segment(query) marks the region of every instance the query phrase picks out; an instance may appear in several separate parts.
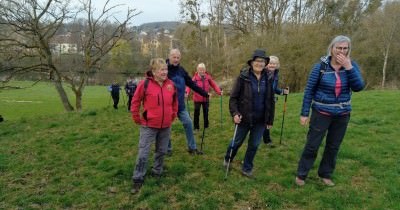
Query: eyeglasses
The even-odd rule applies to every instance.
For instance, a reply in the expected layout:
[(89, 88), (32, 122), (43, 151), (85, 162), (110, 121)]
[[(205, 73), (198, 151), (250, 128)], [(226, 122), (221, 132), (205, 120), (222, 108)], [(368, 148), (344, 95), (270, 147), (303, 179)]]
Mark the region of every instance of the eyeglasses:
[(346, 47), (335, 47), (336, 50), (342, 51), (346, 51), (350, 48)]

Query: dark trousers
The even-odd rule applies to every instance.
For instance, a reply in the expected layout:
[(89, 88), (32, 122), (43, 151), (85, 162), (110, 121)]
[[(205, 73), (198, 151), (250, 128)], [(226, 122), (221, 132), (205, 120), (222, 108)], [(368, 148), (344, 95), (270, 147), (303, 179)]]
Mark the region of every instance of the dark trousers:
[(127, 106), (128, 111), (130, 111), (131, 107), (131, 103), (133, 96), (134, 95), (128, 95)]
[(208, 115), (208, 111), (209, 103), (207, 102), (194, 102), (195, 107), (194, 110), (194, 129), (199, 129), (199, 121), (200, 109), (202, 106), (203, 112), (204, 128), (208, 128), (209, 124)]
[(112, 93), (111, 95), (113, 100), (113, 105), (114, 109), (117, 109), (118, 108), (119, 98), (119, 94)]
[(306, 179), (309, 171), (312, 167), (315, 160), (317, 156), (318, 150), (324, 137), (327, 131), (326, 143), (322, 159), (319, 166), (318, 173), (319, 177), (324, 178), (330, 178), (335, 168), (337, 155), (346, 131), (348, 123), (350, 119), (350, 115), (336, 116), (330, 116), (324, 115), (318, 112), (313, 110), (310, 121), (309, 131), (308, 132), (306, 145), (305, 146), (300, 160), (298, 164), (297, 176), (302, 179)]
[(238, 151), (244, 142), (248, 133), (250, 132), (249, 138), (242, 168), (242, 171), (247, 172), (251, 172), (253, 168), (253, 161), (257, 151), (259, 145), (261, 141), (262, 134), (266, 126), (262, 123), (258, 123), (252, 125), (240, 124), (238, 125), (236, 134), (235, 139), (231, 140), (230, 144), (228, 146), (227, 151), (225, 155), (225, 161), (232, 161), (236, 155)]

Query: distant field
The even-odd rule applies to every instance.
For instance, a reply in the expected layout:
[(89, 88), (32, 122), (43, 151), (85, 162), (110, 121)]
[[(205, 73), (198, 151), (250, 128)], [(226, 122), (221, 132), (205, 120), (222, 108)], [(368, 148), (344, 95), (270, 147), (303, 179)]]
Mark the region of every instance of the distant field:
[[(6, 120), (14, 120), (22, 118), (29, 118), (37, 116), (43, 116), (63, 113), (64, 109), (57, 93), (53, 85), (49, 83), (40, 82), (32, 86), (33, 83), (29, 82), (12, 82), (13, 86), (21, 87), (21, 89), (0, 90), (0, 113)], [(87, 86), (84, 91), (83, 100), (83, 110), (102, 108), (108, 106), (110, 96), (106, 86)], [(66, 84), (65, 87), (71, 100), (71, 104), (75, 106), (75, 97), (70, 89)], [(123, 99), (121, 94), (120, 105), (121, 107), (123, 103)]]
[[(173, 155), (165, 159), (166, 169), (164, 176), (159, 180), (148, 176), (142, 191), (137, 195), (130, 195), (131, 177), (138, 146), (138, 126), (133, 124), (130, 114), (123, 109), (115, 110), (108, 106), (109, 95), (105, 87), (87, 87), (84, 98), (84, 111), (77, 113), (65, 113), (53, 87), (44, 83), (31, 88), (6, 91), (0, 92), (0, 112), (7, 120), (0, 124), (0, 209), (267, 209), (399, 209), (400, 191), (400, 137), (399, 125), (400, 117), (400, 91), (364, 91), (353, 95), (353, 110), (348, 130), (340, 151), (336, 170), (333, 178), (337, 185), (333, 187), (324, 187), (317, 177), (316, 167), (312, 169), (306, 185), (300, 188), (293, 183), (298, 159), (304, 145), (307, 129), (299, 125), (299, 116), (302, 94), (291, 94), (288, 98), (282, 145), (278, 145), (282, 118), (283, 97), (279, 97), (272, 135), (276, 148), (271, 149), (261, 144), (255, 159), (254, 171), (255, 179), (249, 179), (241, 176), (240, 169), (246, 146), (241, 147), (228, 178), (224, 180), (225, 171), (222, 165), (222, 160), (234, 128), (228, 113), (228, 97), (223, 97), (223, 117), (221, 125), (219, 98), (211, 98), (210, 128), (205, 131), (204, 146), (205, 156), (190, 156), (186, 150), (186, 142), (181, 124), (175, 121), (172, 129)], [(200, 148), (201, 135), (197, 133), (196, 140)], [(190, 103), (191, 114), (193, 117), (193, 104)], [(151, 157), (149, 167), (153, 164)]]

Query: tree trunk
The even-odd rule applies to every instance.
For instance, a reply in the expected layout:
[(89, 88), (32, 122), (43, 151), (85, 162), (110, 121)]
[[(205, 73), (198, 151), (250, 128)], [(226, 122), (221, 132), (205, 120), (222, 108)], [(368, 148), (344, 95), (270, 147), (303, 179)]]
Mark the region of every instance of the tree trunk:
[(62, 82), (58, 80), (54, 80), (53, 83), (60, 97), (60, 98), (65, 110), (69, 112), (74, 110), (74, 109), (70, 103), (67, 95), (61, 83)]
[(382, 79), (381, 86), (383, 90), (385, 87), (386, 74), (387, 62), (389, 55), (389, 51), (390, 45), (388, 45), (384, 56), (384, 63), (382, 71)]
[(76, 99), (76, 105), (75, 103), (76, 109), (77, 111), (81, 111), (82, 109), (82, 92), (81, 90), (77, 90), (75, 93)]

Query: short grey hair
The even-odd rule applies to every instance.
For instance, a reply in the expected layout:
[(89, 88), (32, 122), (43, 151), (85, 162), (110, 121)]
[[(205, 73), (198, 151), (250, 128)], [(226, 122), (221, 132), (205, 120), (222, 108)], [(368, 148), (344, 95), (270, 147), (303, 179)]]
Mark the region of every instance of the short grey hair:
[(204, 63), (201, 63), (197, 65), (197, 69), (200, 68), (206, 69), (206, 67)]
[(336, 43), (338, 43), (347, 42), (348, 44), (349, 49), (348, 50), (348, 55), (350, 55), (351, 49), (351, 41), (349, 37), (342, 35), (338, 35), (340, 36), (337, 36), (333, 39), (328, 47), (327, 51), (327, 55), (330, 56), (331, 56), (331, 53), (332, 49)]

